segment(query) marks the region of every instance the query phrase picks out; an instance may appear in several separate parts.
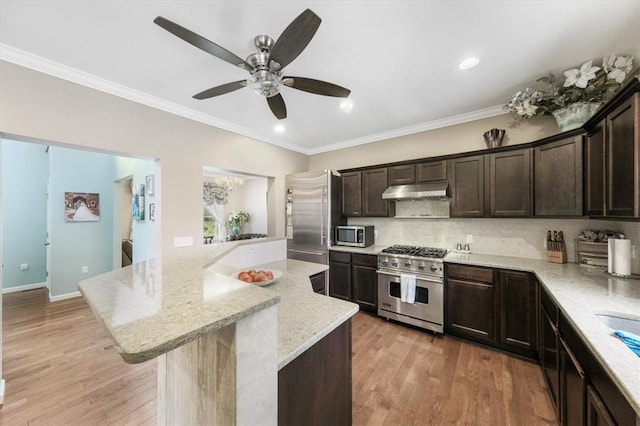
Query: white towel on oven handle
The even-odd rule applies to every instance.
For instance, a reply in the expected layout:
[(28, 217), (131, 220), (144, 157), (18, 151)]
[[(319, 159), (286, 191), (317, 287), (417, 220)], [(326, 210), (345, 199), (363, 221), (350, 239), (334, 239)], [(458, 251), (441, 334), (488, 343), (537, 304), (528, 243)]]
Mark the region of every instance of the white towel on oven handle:
[(401, 294), (401, 301), (412, 304), (415, 303), (416, 283), (416, 276), (407, 274), (400, 274)]

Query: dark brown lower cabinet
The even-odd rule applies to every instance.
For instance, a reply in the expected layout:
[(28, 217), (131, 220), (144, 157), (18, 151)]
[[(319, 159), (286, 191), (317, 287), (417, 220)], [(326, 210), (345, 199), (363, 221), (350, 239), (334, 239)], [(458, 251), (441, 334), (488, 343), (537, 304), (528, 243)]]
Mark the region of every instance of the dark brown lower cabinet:
[(329, 251), (329, 296), (348, 301), (351, 301), (352, 297), (351, 286), (352, 288), (351, 265), (351, 254), (343, 252)]
[(500, 342), (504, 347), (512, 352), (518, 353), (535, 359), (537, 355), (537, 317), (536, 300), (537, 282), (530, 273), (522, 272), (501, 270), (499, 274), (500, 278), (499, 289), (500, 321)]
[(278, 425), (352, 425), (351, 348), (351, 320), (348, 320), (279, 371), (278, 376)]
[(615, 426), (617, 425), (608, 410), (604, 402), (597, 393), (593, 387), (587, 385), (587, 395), (586, 418), (586, 426)]
[(494, 291), (493, 284), (460, 280), (450, 278), (447, 282), (447, 329), (454, 334), (491, 342), (495, 339), (494, 318), (495, 314)]
[(317, 274), (312, 275), (310, 278), (311, 284), (314, 292), (320, 294), (327, 295), (326, 286), (326, 270)]
[(559, 350), (559, 340), (557, 330), (557, 312), (554, 320), (550, 315), (545, 308), (541, 305), (540, 310), (540, 340), (539, 359), (541, 368), (550, 393), (552, 402), (555, 409), (556, 415), (560, 420), (560, 401)]
[(352, 254), (352, 301), (360, 305), (361, 309), (377, 312), (377, 297), (378, 293), (377, 288), (377, 257), (372, 255)]
[(585, 373), (577, 359), (565, 341), (560, 338), (560, 382), (561, 418), (561, 423), (566, 426), (581, 425), (585, 424), (587, 386), (587, 379)]

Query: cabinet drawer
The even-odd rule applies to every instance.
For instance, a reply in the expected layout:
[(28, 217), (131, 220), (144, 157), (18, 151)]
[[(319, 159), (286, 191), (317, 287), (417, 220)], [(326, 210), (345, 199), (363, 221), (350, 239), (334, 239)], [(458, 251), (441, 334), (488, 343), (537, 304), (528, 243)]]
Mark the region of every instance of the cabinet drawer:
[(354, 265), (364, 266), (376, 268), (377, 266), (377, 256), (373, 255), (360, 254), (352, 253), (351, 256), (351, 260)]
[(329, 253), (329, 260), (333, 262), (337, 262), (350, 263), (351, 261), (351, 253), (346, 252), (342, 252), (330, 250)]
[(494, 273), (492, 269), (476, 267), (465, 266), (446, 264), (447, 274), (448, 278), (456, 278), (464, 280), (469, 280), (493, 284), (494, 280)]

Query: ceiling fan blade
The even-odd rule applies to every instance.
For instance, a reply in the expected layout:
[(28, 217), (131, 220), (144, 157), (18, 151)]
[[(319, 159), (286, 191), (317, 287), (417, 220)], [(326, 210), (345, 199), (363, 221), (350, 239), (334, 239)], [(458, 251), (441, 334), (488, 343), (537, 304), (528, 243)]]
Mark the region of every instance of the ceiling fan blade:
[(154, 23), (194, 46), (222, 60), (251, 72), (253, 71), (253, 67), (245, 61), (236, 55), (220, 46), (201, 36), (169, 20), (160, 16), (159, 16), (154, 19)]
[(280, 36), (273, 47), (269, 60), (276, 62), (280, 66), (275, 69), (282, 69), (290, 63), (304, 50), (311, 40), (319, 27), (321, 20), (316, 14), (309, 9), (307, 9), (293, 20)]
[(193, 96), (193, 98), (201, 100), (225, 94), (242, 88), (246, 86), (246, 80), (242, 80), (233, 82), (221, 85), (205, 90)]
[(303, 91), (315, 94), (336, 97), (341, 97), (345, 98), (349, 96), (350, 90), (332, 83), (322, 81), (308, 78), (285, 76), (283, 79), (283, 84), (289, 87)]
[(267, 99), (268, 105), (273, 113), (279, 120), (287, 117), (286, 105), (283, 98), (280, 93), (273, 96), (268, 98)]

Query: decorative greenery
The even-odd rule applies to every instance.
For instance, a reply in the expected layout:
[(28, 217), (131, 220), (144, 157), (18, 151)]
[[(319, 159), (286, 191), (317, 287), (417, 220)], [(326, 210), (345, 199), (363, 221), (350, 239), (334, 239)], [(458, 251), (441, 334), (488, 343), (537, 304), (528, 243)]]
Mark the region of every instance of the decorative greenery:
[(250, 214), (246, 212), (242, 211), (237, 212), (237, 213), (234, 211), (230, 214), (228, 219), (229, 225), (234, 226), (240, 226), (245, 223), (249, 223), (251, 219)]
[(593, 66), (593, 60), (586, 61), (581, 67), (568, 70), (564, 72), (565, 81), (561, 87), (555, 76), (551, 73), (536, 80), (544, 86), (539, 90), (528, 88), (517, 92), (505, 107), (511, 114), (516, 124), (525, 119), (540, 115), (550, 115), (556, 111), (578, 102), (589, 102), (601, 104), (609, 100), (621, 85), (628, 73), (632, 70), (633, 62), (633, 57), (611, 55), (603, 59), (602, 67)]

